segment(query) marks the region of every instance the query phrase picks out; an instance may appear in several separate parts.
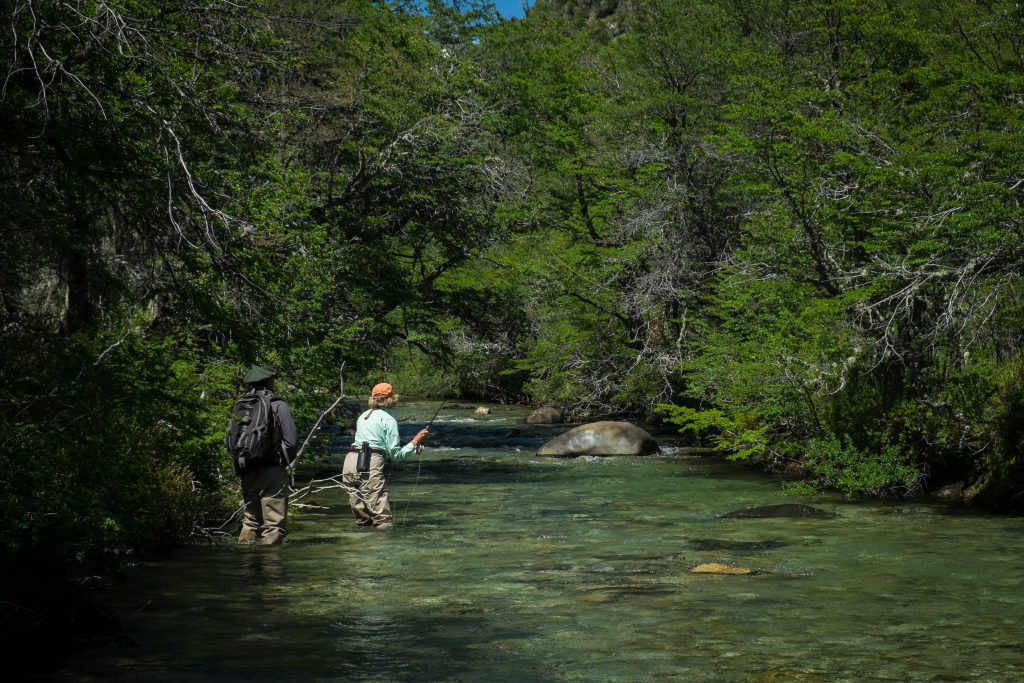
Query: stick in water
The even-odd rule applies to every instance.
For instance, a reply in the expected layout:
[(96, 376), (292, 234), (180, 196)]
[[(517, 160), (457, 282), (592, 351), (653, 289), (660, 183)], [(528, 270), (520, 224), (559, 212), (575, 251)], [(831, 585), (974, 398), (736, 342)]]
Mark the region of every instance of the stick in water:
[(344, 389), (343, 370), (345, 363), (341, 363), (340, 378), (340, 388), (341, 394), (319, 417), (313, 426), (289, 467), (294, 467), (300, 460), (307, 448), (311, 440), (316, 433), (321, 423), (327, 415), (331, 413), (345, 397)]

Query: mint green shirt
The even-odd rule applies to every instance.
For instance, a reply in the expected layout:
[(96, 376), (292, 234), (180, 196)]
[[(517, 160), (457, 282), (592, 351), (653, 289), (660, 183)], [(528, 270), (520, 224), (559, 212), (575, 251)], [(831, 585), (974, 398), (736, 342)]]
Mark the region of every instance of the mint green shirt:
[(402, 447), (399, 438), (397, 421), (388, 413), (381, 409), (363, 412), (357, 420), (353, 446), (353, 450), (358, 450), (365, 441), (372, 447), (384, 450), (395, 460), (403, 459), (416, 448), (411, 442)]

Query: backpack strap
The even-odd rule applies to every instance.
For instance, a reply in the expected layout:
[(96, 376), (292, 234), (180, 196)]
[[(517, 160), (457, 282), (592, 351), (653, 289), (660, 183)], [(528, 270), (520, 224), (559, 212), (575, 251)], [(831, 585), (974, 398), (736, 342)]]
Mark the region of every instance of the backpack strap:
[(274, 453), (278, 456), (282, 464), (287, 465), (287, 455), (283, 446), (283, 430), (281, 421), (274, 407), (275, 403), (282, 402), (285, 400), (275, 395), (272, 391), (268, 390), (269, 396), (269, 411), (268, 420), (270, 427)]

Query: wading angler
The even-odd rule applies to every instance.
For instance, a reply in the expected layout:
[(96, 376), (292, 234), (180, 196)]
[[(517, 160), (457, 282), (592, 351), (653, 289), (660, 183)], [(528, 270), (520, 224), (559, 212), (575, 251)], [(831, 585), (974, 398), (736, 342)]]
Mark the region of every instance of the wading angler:
[(368, 403), (369, 409), (357, 419), (352, 451), (346, 455), (343, 468), (343, 482), (354, 489), (349, 493), (350, 503), (358, 526), (372, 526), (382, 530), (393, 528), (393, 518), (384, 473), (390, 459), (402, 460), (428, 436), (428, 429), (420, 430), (405, 447), (400, 445), (397, 420), (384, 409), (393, 407), (399, 399), (390, 384), (380, 383), (373, 388)]
[(238, 543), (278, 544), (282, 542), (286, 534), (289, 486), (288, 467), (296, 456), (297, 429), (287, 404), (273, 393), (276, 370), (270, 367), (254, 366), (245, 375), (244, 382), (249, 385), (249, 390), (235, 402), (229, 427), (225, 441), (232, 458), (236, 474), (240, 477), (244, 508), (243, 521)]

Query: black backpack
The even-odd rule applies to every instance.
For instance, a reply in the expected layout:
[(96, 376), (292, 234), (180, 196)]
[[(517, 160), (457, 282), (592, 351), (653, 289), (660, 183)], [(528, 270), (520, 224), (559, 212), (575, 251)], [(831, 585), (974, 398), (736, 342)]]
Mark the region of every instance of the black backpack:
[(232, 417), (224, 442), (232, 456), (235, 472), (239, 473), (277, 464), (283, 464), (280, 451), (281, 431), (279, 421), (272, 407), (272, 401), (277, 399), (269, 391), (246, 393), (237, 400), (232, 409)]

